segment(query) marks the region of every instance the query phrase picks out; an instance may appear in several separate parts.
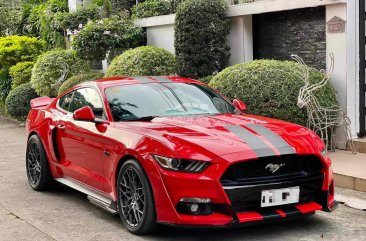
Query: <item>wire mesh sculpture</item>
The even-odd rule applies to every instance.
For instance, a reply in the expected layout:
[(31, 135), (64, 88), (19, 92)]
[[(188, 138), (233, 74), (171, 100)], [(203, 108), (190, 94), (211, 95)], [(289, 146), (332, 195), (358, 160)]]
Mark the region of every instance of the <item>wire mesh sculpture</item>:
[[(322, 70), (320, 71), (324, 74), (324, 78), (318, 83), (312, 84), (309, 80), (309, 68), (302, 59), (297, 55), (291, 55), (291, 57), (301, 65), (302, 77), (304, 79), (305, 85), (301, 88), (299, 92), (297, 106), (300, 108), (306, 108), (308, 119), (308, 127), (320, 136), (322, 140), (326, 143), (326, 147), (325, 151), (329, 150), (334, 151), (337, 143), (342, 143), (348, 145), (352, 153), (356, 154), (350, 127), (351, 121), (343, 110), (338, 106), (324, 107), (320, 105), (315, 95), (316, 91), (322, 88), (329, 82), (334, 69), (334, 56), (331, 52), (330, 57), (330, 67), (328, 71)], [(337, 136), (335, 132), (338, 127), (342, 127), (345, 137), (344, 141), (337, 141)]]

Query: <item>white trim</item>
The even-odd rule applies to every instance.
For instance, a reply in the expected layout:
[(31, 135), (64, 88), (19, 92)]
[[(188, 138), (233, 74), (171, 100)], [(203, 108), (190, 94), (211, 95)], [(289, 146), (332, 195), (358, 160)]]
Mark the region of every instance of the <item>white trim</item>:
[(358, 34), (359, 30), (358, 9), (358, 4), (354, 1), (348, 1), (347, 6), (347, 47), (346, 45), (347, 58), (347, 114), (351, 121), (351, 130), (353, 137), (356, 137), (359, 130), (359, 87), (358, 83), (359, 77), (359, 57)]
[[(229, 6), (227, 16), (232, 17), (250, 15), (263, 13), (270, 12), (274, 12), (313, 7), (322, 6), (326, 5), (344, 3), (348, 0), (263, 0), (261, 1), (255, 1), (257, 2)], [(167, 15), (138, 19), (134, 21), (136, 26), (144, 27), (148, 27), (166, 25), (170, 25), (175, 23), (175, 14), (170, 14), (172, 15)]]
[(332, 4), (336, 4), (344, 2), (347, 2), (347, 0), (265, 0), (261, 1), (258, 1), (251, 3), (236, 5), (229, 6), (228, 13), (228, 17), (257, 14), (269, 12), (275, 12), (289, 10), (305, 8), (314, 7)]
[(166, 25), (170, 25), (175, 23), (175, 14), (170, 14), (172, 15), (165, 15), (153, 17), (146, 18), (140, 19), (135, 20), (134, 23), (136, 26), (143, 27), (148, 27)]

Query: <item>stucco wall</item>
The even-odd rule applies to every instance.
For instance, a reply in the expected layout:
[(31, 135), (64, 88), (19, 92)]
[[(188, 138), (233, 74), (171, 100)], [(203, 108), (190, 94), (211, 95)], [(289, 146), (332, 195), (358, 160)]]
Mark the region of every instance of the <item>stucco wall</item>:
[(146, 28), (147, 40), (147, 44), (150, 45), (159, 47), (164, 48), (173, 53), (175, 53), (174, 42), (174, 24), (168, 24), (170, 25), (151, 26), (153, 27)]

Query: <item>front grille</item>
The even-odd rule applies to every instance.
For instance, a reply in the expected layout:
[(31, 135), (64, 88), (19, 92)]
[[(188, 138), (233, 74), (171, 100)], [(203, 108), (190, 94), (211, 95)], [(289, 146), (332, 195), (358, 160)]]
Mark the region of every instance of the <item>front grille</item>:
[[(316, 175), (321, 173), (321, 167), (322, 169), (321, 161), (315, 156), (308, 155), (304, 156), (294, 155), (288, 155), (284, 156), (272, 156), (243, 162), (235, 164), (229, 167), (221, 178), (221, 183), (225, 186), (256, 183), (255, 184), (286, 180), (290, 178), (298, 178)], [(270, 171), (270, 165), (280, 165), (281, 167), (276, 171), (274, 173)]]
[[(323, 181), (323, 175), (321, 174), (322, 164), (318, 157), (309, 155), (304, 156), (292, 155), (285, 156), (260, 158), (255, 160), (244, 161), (233, 165), (228, 168), (220, 180), (231, 203), (235, 211), (255, 211), (262, 208), (260, 207), (261, 199), (261, 194), (263, 190), (269, 190), (300, 186), (300, 198), (299, 203), (306, 203), (318, 200), (320, 194)], [(278, 165), (284, 164), (273, 174), (269, 169), (271, 168), (266, 168), (269, 164)]]
[(229, 189), (224, 189), (227, 195), (231, 202), (232, 206), (236, 212), (243, 211), (256, 211), (260, 209), (261, 197), (262, 191), (265, 190), (279, 189), (291, 187), (299, 186), (300, 192), (299, 203), (307, 203), (311, 202), (316, 201), (320, 198), (321, 191), (321, 187), (323, 182), (323, 176), (321, 175), (306, 178), (302, 178), (295, 180), (282, 182), (278, 183), (257, 185), (242, 186), (241, 188)]

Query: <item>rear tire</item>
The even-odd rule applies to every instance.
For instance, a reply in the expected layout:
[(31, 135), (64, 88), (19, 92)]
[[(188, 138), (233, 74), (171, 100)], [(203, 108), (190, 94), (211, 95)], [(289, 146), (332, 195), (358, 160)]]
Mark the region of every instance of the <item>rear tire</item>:
[(27, 144), (26, 157), (26, 168), (28, 180), (29, 183), (32, 188), (37, 191), (42, 191), (50, 188), (53, 182), (52, 174), (51, 174), (48, 161), (46, 155), (43, 145), (40, 139), (37, 135), (32, 135), (29, 139)]
[(138, 161), (132, 159), (125, 162), (119, 171), (117, 183), (118, 201), (117, 200), (119, 214), (122, 222), (129, 232), (139, 235), (147, 234), (153, 231), (156, 226), (156, 213), (152, 189), (146, 173), (138, 162)]

